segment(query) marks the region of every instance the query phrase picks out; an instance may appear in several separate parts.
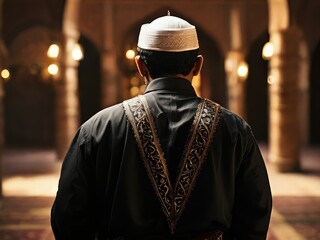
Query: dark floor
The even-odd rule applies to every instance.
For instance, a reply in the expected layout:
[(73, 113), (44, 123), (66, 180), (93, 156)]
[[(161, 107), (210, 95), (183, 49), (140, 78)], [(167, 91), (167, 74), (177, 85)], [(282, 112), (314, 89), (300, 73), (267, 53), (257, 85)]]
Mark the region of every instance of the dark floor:
[[(53, 240), (50, 225), (50, 210), (57, 187), (61, 163), (56, 161), (54, 152), (49, 150), (5, 150), (2, 156), (3, 176), (3, 188), (4, 196), (0, 204), (0, 240)], [(267, 162), (268, 169), (273, 195), (273, 201), (274, 207), (271, 220), (270, 229), (268, 235), (268, 240), (320, 240), (320, 146), (304, 149), (301, 162), (302, 171), (298, 173), (279, 173)], [(262, 151), (265, 158), (267, 160), (267, 147), (261, 146)]]

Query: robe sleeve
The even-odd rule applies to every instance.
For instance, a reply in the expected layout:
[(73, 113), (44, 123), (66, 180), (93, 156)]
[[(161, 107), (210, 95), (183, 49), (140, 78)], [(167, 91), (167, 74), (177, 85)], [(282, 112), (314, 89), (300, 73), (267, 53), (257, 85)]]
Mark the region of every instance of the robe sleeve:
[(264, 161), (254, 137), (249, 126), (246, 127), (246, 141), (242, 142), (243, 148), (242, 153), (238, 152), (242, 157), (240, 166), (236, 176), (235, 189), (235, 196), (232, 222), (230, 228), (226, 233), (225, 239), (229, 240), (232, 239), (261, 240), (266, 239), (270, 218), (272, 206), (272, 199), (268, 176)]
[(95, 232), (94, 215), (95, 211), (94, 206), (95, 205), (92, 201), (94, 192), (92, 181), (92, 162), (89, 161), (88, 152), (90, 147), (88, 138), (84, 129), (79, 129), (74, 138), (63, 162), (57, 195), (51, 210), (51, 226), (56, 239), (61, 240), (86, 239), (87, 240), (94, 239)]

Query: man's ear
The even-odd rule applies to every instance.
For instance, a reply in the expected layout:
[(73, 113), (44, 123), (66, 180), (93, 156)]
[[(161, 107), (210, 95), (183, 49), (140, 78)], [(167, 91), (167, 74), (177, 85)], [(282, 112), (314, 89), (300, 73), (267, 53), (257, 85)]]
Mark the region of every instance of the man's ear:
[(148, 71), (143, 61), (138, 54), (135, 58), (135, 62), (138, 70), (141, 76), (142, 77), (146, 77), (148, 73)]
[(193, 75), (194, 76), (198, 75), (201, 70), (203, 65), (204, 59), (202, 55), (198, 55), (194, 65), (194, 67), (192, 71)]

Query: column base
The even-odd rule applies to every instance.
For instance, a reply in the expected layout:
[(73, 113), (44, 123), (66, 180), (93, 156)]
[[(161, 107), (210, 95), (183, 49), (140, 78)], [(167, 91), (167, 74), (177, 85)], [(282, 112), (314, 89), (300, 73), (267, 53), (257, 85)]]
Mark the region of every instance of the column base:
[(269, 158), (271, 166), (276, 170), (276, 171), (285, 173), (286, 172), (297, 172), (301, 171), (301, 167), (300, 164), (299, 159), (286, 158), (276, 157), (272, 157), (274, 158)]

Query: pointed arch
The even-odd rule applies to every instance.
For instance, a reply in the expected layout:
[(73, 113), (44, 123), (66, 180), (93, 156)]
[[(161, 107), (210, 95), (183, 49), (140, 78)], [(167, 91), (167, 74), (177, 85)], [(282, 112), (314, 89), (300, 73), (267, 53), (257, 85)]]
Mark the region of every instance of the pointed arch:
[(263, 59), (261, 55), (263, 46), (269, 39), (269, 35), (266, 30), (254, 41), (249, 50), (246, 61), (247, 61), (250, 69), (246, 85), (246, 92), (247, 120), (251, 126), (255, 134), (255, 136), (258, 141), (267, 142), (268, 140), (268, 121), (269, 117), (268, 104), (268, 85), (267, 81), (268, 71), (268, 62)]
[(320, 41), (319, 41), (317, 46), (311, 56), (310, 78), (310, 118), (309, 116), (310, 122), (310, 143), (313, 144), (320, 144), (320, 124), (319, 126), (320, 118), (320, 97), (319, 93), (320, 85), (320, 70), (319, 65), (320, 67)]
[(90, 39), (83, 35), (80, 35), (79, 44), (82, 46), (84, 58), (79, 62), (78, 71), (78, 90), (79, 94), (80, 116), (80, 123), (82, 123), (89, 119), (92, 115), (99, 111), (102, 107), (101, 98), (102, 94), (101, 89), (101, 62), (100, 53), (97, 47), (90, 40)]

